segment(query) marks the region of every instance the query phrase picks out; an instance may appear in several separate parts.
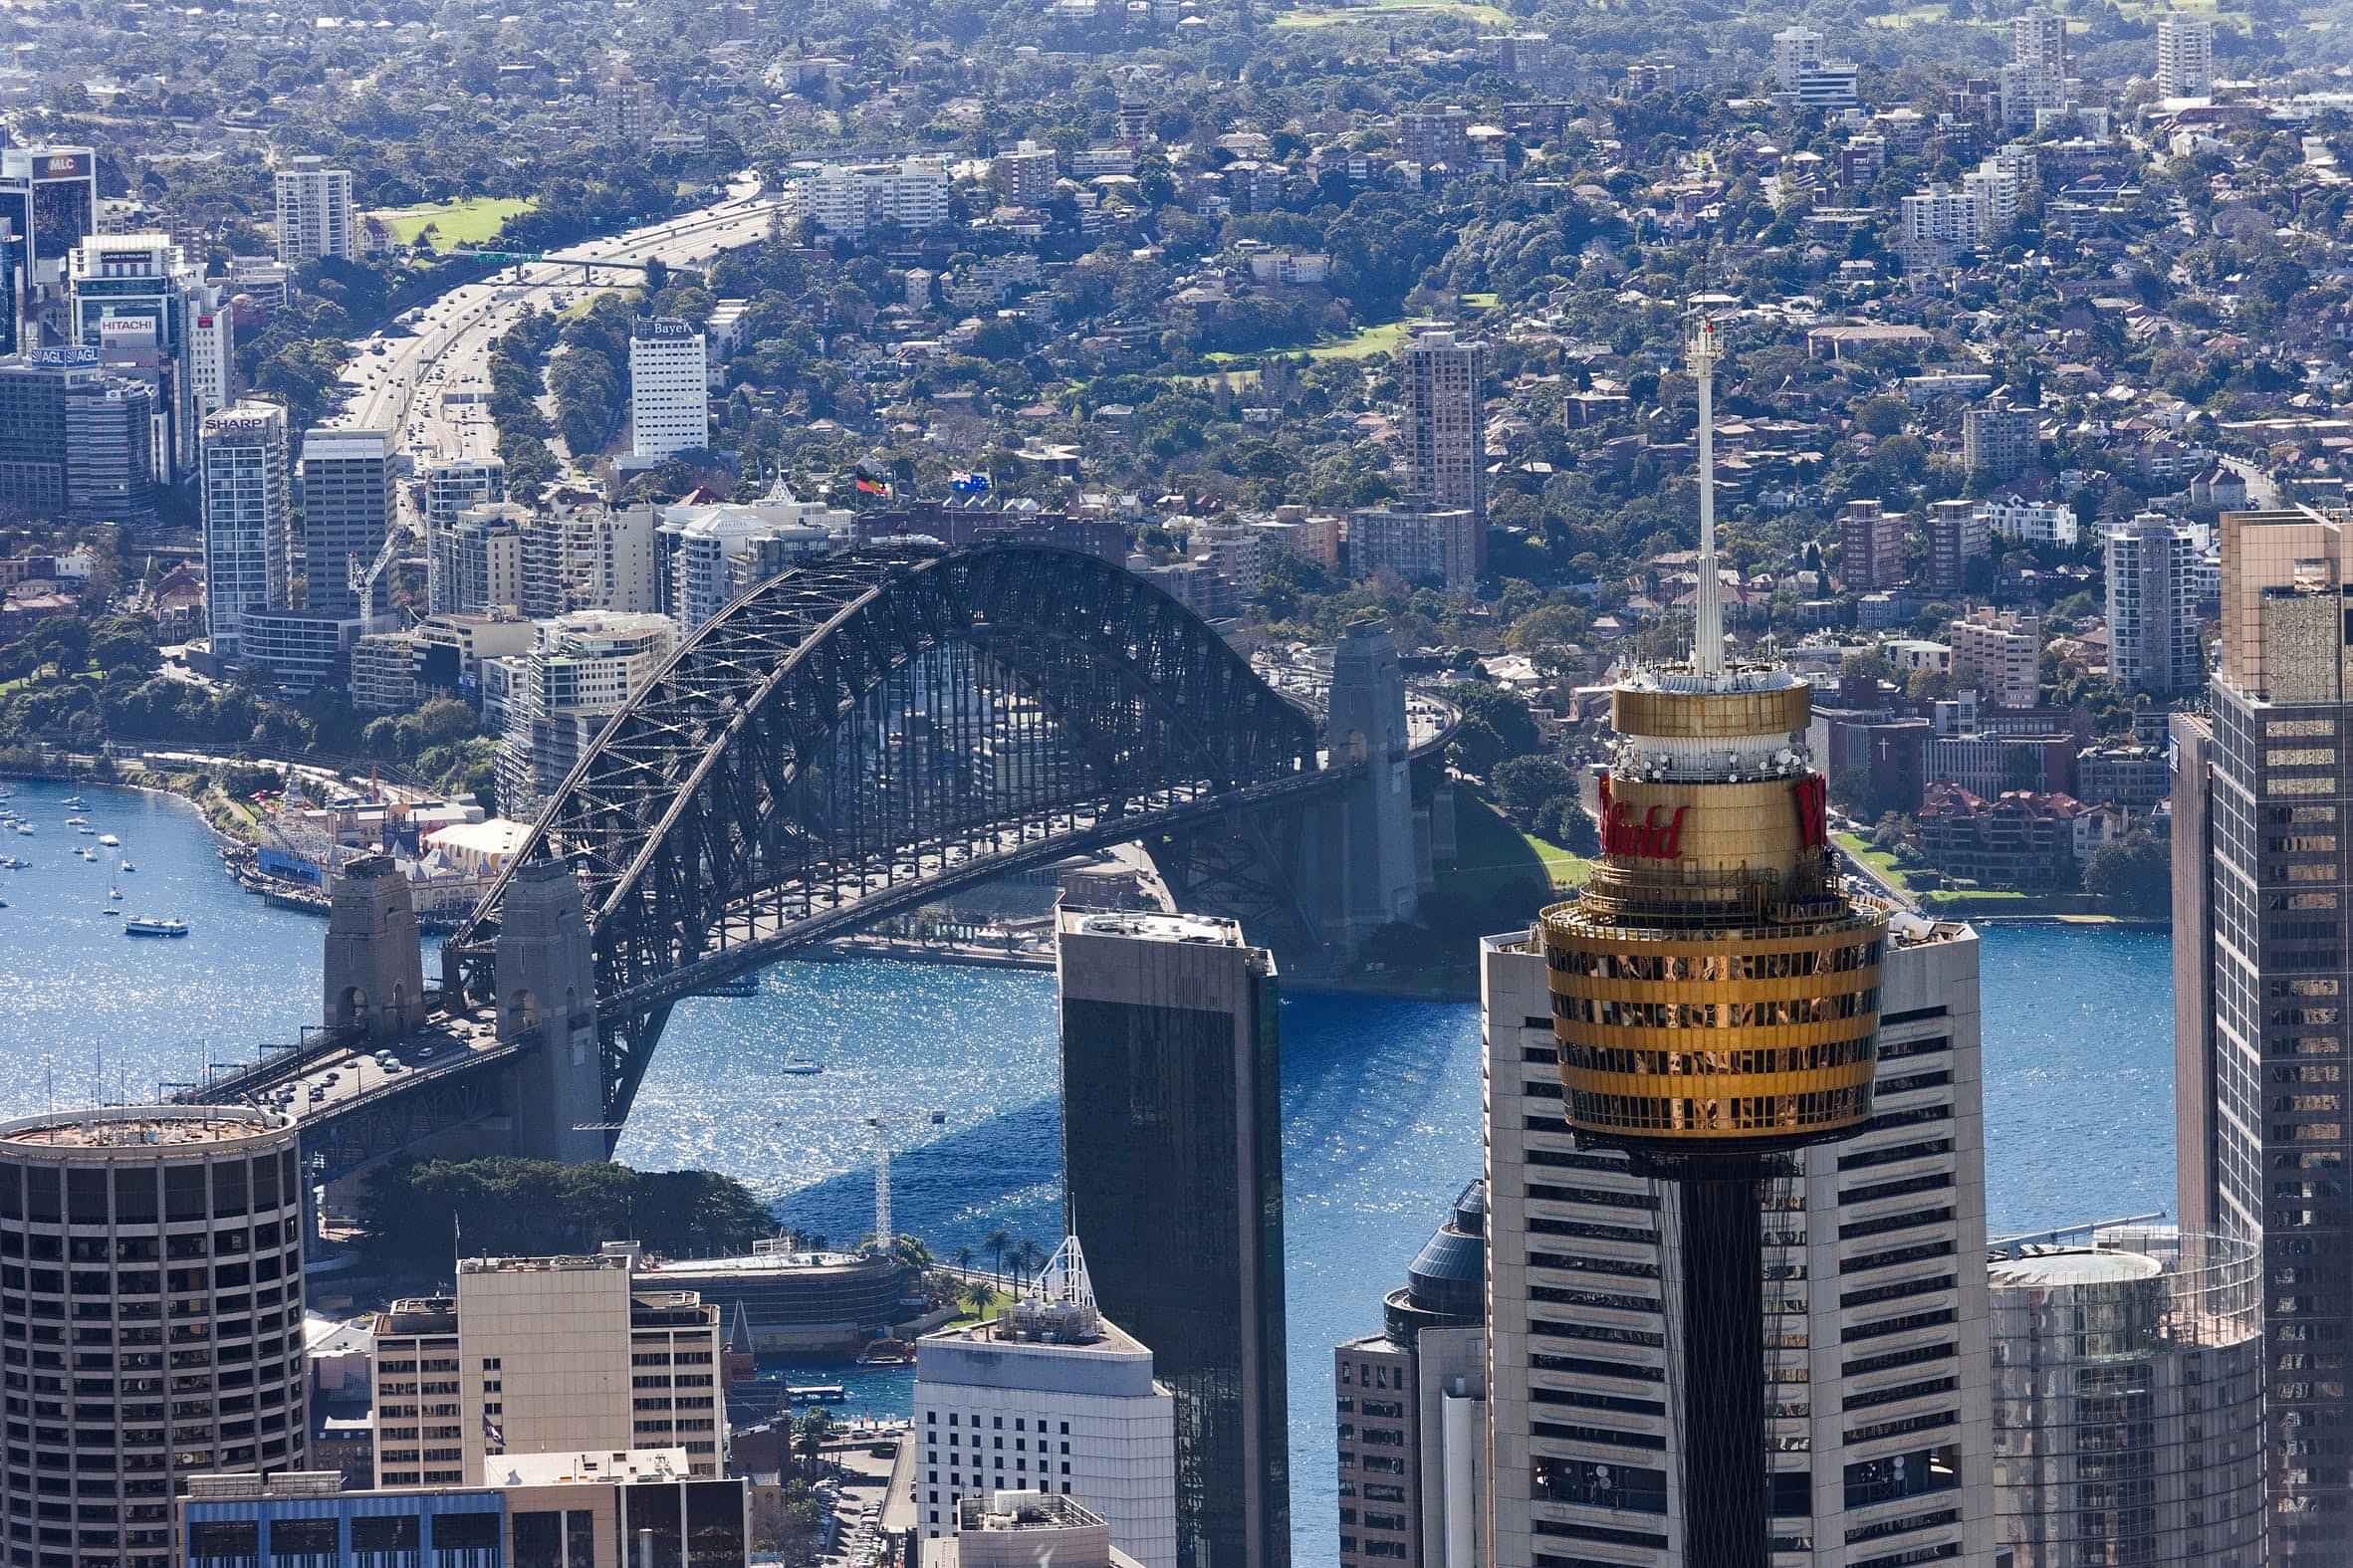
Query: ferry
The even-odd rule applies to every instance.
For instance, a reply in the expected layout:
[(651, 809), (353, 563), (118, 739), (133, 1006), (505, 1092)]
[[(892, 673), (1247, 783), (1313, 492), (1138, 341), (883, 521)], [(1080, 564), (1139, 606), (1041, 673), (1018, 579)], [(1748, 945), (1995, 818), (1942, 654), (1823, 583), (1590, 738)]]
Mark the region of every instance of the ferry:
[(125, 923), (124, 934), (131, 936), (170, 937), (185, 937), (189, 931), (188, 925), (183, 921), (172, 919), (160, 919), (150, 916), (129, 918)]
[(803, 1076), (820, 1074), (823, 1070), (823, 1064), (815, 1061), (805, 1060), (794, 1060), (784, 1064), (781, 1070), (788, 1075)]
[(838, 1384), (788, 1386), (786, 1390), (787, 1399), (794, 1403), (812, 1402), (819, 1403), (845, 1403), (848, 1398), (846, 1387)]

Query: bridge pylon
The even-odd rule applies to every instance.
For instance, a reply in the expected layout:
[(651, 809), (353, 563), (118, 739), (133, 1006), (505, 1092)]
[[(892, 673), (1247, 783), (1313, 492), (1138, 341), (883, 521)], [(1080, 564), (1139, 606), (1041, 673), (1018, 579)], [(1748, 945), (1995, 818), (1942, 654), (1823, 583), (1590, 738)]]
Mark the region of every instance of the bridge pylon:
[(356, 1031), (372, 1043), (398, 1039), (416, 1029), (426, 1015), (419, 930), (409, 885), (388, 856), (373, 854), (354, 858), (330, 880), (331, 910), (324, 957), (324, 1022), (329, 1029)]
[(1325, 946), (1349, 957), (1361, 954), (1374, 929), (1414, 918), (1424, 884), (1417, 835), (1404, 679), (1396, 646), (1386, 623), (1368, 613), (1347, 626), (1336, 648), (1324, 737), (1332, 768), (1361, 765), (1363, 771), (1314, 815), (1315, 842), (1308, 848), (1317, 865), (1305, 878)]
[(604, 1160), (608, 1155), (597, 1021), (593, 942), (580, 885), (568, 860), (552, 857), (519, 864), (508, 884), (494, 955), (498, 1032), (502, 1041), (540, 1032), (540, 1048), (524, 1054), (518, 1063), (514, 1112), (514, 1153), (527, 1158), (577, 1163)]

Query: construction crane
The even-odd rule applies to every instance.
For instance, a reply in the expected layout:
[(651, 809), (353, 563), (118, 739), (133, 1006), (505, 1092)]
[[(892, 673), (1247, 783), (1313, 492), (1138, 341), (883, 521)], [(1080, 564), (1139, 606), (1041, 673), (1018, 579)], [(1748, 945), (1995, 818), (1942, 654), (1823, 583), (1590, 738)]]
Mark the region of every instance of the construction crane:
[(913, 1125), (943, 1126), (946, 1119), (945, 1111), (935, 1109), (924, 1112), (904, 1111), (877, 1111), (864, 1118), (872, 1136), (875, 1159), (875, 1234), (878, 1247), (885, 1255), (893, 1249), (894, 1233), (890, 1181), (891, 1135), (895, 1129)]
[(406, 537), (400, 528), (389, 530), (372, 563), (363, 567), (356, 553), (347, 557), (347, 577), (349, 589), (354, 596), (362, 616), (370, 615), (375, 586), (384, 571), (397, 557)]

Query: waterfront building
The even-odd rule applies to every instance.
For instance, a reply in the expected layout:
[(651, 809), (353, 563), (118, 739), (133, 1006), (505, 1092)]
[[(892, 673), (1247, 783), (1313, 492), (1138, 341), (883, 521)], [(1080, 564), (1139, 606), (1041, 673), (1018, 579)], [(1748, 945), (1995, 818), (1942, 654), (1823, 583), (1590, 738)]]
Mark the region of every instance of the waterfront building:
[(417, 707), (427, 689), (419, 680), (431, 644), (415, 631), (392, 630), (362, 633), (351, 643), (348, 685), (353, 709), (366, 714), (404, 714)]
[(2257, 1568), (2265, 1561), (2262, 1427), (2261, 1257), (2252, 1241), (2127, 1228), (2087, 1229), (2010, 1239), (1995, 1246), (1989, 1271), (1997, 1549), (2007, 1568), (2076, 1568), (2087, 1563), (2197, 1564), (2199, 1568)]
[(526, 656), (488, 661), (484, 681), (484, 724), (503, 733), (498, 761), (500, 803), (506, 811), (526, 819), (556, 790), (606, 722), (666, 659), (678, 640), (672, 623), (661, 615), (579, 611), (536, 624), (537, 646)]
[(1144, 1568), (1116, 1543), (1116, 1533), (1102, 1516), (1066, 1496), (1031, 1489), (1005, 1489), (964, 1499), (956, 1510), (953, 1533), (924, 1551), (929, 1568)]
[(442, 1568), (743, 1568), (750, 1551), (749, 1485), (745, 1479), (697, 1476), (684, 1450), (670, 1447), (607, 1452), (505, 1456), (486, 1477), (445, 1485), (345, 1489), (337, 1471), (292, 1471), (269, 1476), (201, 1475), (190, 1477), (172, 1509), (182, 1549), (171, 1568), (321, 1568), (322, 1563)]
[(1485, 570), (1486, 472), (1485, 386), (1489, 360), (1487, 344), (1477, 339), (1460, 339), (1450, 331), (1426, 331), (1415, 334), (1405, 350), (1403, 367), (1408, 421), (1408, 445), (1414, 494), (1439, 509), (1469, 511), (1476, 525), (1474, 576)]
[(2223, 515), (2221, 665), (2209, 683), (2206, 712), (2173, 715), (2173, 937), (2179, 1220), (2185, 1232), (2259, 1240), (2265, 1247), (2263, 1322), (2270, 1562), (2294, 1568), (2345, 1563), (2353, 1496), (2345, 1457), (2353, 1449), (2353, 1409), (2344, 1397), (2341, 1355), (2353, 1328), (2353, 1284), (2337, 1262), (2353, 1244), (2353, 1203), (2346, 1194), (2347, 1111), (2341, 1065), (2347, 987), (2352, 984), (2341, 891), (2353, 881), (2353, 840), (2345, 830), (2353, 795), (2344, 762), (2353, 709), (2345, 680), (2344, 586), (2351, 580), (2344, 516), (2299, 509)]
[(783, 1239), (754, 1241), (751, 1254), (720, 1258), (640, 1259), (638, 1271), (640, 1281), (695, 1292), (746, 1333), (755, 1352), (849, 1353), (906, 1325), (905, 1303), (916, 1285), (906, 1264), (892, 1255), (796, 1249)]
[(1075, 1499), (1104, 1520), (1116, 1545), (1146, 1568), (1174, 1568), (1177, 1561), (1175, 1399), (1154, 1377), (1152, 1350), (1105, 1318), (1095, 1303), (1080, 1246), (1073, 1237), (1064, 1242), (1026, 1293), (989, 1322), (938, 1331), (918, 1340), (912, 1442), (920, 1445), (913, 1498), (924, 1537), (935, 1540), (955, 1534), (962, 1509), (1010, 1488)]
[(2121, 687), (2163, 698), (2197, 691), (2206, 676), (2202, 618), (2199, 611), (2199, 564), (2205, 552), (2197, 532), (2150, 514), (2113, 530), (2105, 542), (2105, 579), (2110, 675)]
[(314, 616), (350, 619), (383, 614), (389, 607), (389, 583), (378, 576), (364, 606), (353, 573), (363, 576), (372, 568), (394, 524), (397, 433), (390, 430), (318, 427), (304, 433), (300, 461), (303, 526), (304, 608)]
[(1995, 708), (2029, 709), (2037, 705), (2040, 689), (2040, 659), (2043, 641), (2039, 617), (2027, 612), (2000, 611), (1986, 606), (1948, 623), (1946, 634), (1952, 650), (1953, 689), (1977, 692), (1980, 703)]
[(1383, 1331), (1342, 1342), (1333, 1350), (1340, 1568), (1373, 1568), (1390, 1562), (1412, 1567), (1484, 1563), (1484, 1496), (1486, 1476), (1486, 1348), (1484, 1298), (1487, 1199), (1484, 1179), (1470, 1183), (1457, 1198), (1452, 1213), (1409, 1266), (1406, 1283), (1385, 1297)]
[(1100, 1310), (1152, 1350), (1156, 1374), (1175, 1396), (1177, 1562), (1184, 1568), (1285, 1568), (1290, 1551), (1278, 980), (1271, 954), (1246, 944), (1236, 921), (1195, 916), (1096, 912), (1063, 907), (1057, 915), (1068, 1231), (1082, 1240)]
[(679, 452), (705, 448), (709, 440), (709, 376), (705, 336), (682, 319), (640, 317), (633, 324), (629, 346), (629, 392), (633, 458), (645, 462), (657, 461)]
[(289, 503), (288, 432), (285, 410), (275, 403), (239, 403), (207, 417), (200, 440), (200, 479), (207, 615), (213, 654), (226, 662), (242, 657), (241, 632), (245, 612), (287, 605), (292, 533)]
[(458, 1263), (455, 1295), (396, 1300), (374, 1320), (375, 1483), (380, 1487), (467, 1484), (510, 1467), (523, 1456), (601, 1455), (642, 1447), (683, 1449), (691, 1474), (716, 1476), (723, 1448), (725, 1412), (718, 1388), (720, 1313), (689, 1291), (645, 1287), (632, 1276), (633, 1247), (610, 1247), (595, 1256), (463, 1258)]
[(2159, 16), (2155, 81), (2160, 98), (2210, 97), (2214, 86), (2214, 24), (2210, 15), (2170, 9)]
[(266, 1471), (304, 1466), (309, 1439), (302, 1304), (305, 1193), (295, 1124), (286, 1116), (240, 1107), (154, 1107), (53, 1113), (0, 1124), (0, 1252), (14, 1259), (0, 1283), (0, 1338), (19, 1361), (4, 1398), (12, 1436), (0, 1460), (8, 1560), (21, 1568), (166, 1568), (172, 1557), (171, 1499), (185, 1475), (219, 1470)]
[(353, 202), (353, 173), (348, 169), (329, 167), (321, 156), (301, 156), (290, 159), (275, 172), (277, 227), (276, 259), (290, 269), (331, 257), (351, 262), (357, 257), (357, 241)]

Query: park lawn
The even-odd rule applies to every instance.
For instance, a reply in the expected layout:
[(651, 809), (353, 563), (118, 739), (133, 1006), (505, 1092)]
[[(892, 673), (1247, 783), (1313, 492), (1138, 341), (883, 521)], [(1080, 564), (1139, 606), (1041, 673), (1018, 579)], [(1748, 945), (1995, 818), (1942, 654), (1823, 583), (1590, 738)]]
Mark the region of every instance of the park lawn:
[(1595, 863), (1532, 833), (1522, 831), (1522, 838), (1542, 863), (1556, 890), (1567, 890), (1582, 886), (1591, 876)]
[(1923, 24), (1949, 20), (1949, 7), (1940, 3), (1929, 3), (1869, 16), (1866, 20), (1873, 25), (1894, 29), (1904, 29)]
[(1454, 864), (1438, 872), (1441, 880), (1455, 883), (1464, 896), (1493, 892), (1497, 886), (1530, 880), (1540, 872), (1556, 891), (1581, 886), (1591, 875), (1592, 863), (1547, 840), (1520, 829), (1486, 798), (1459, 784), (1455, 791), (1456, 857)]
[(1400, 321), (1366, 327), (1345, 337), (1331, 338), (1309, 345), (1292, 345), (1255, 351), (1215, 351), (1202, 356), (1210, 362), (1223, 365), (1245, 360), (1304, 352), (1310, 360), (1358, 359), (1396, 351), (1406, 336), (1408, 324)]
[(411, 245), (427, 225), (435, 226), (434, 249), (446, 251), (460, 245), (478, 245), (495, 238), (509, 218), (536, 207), (537, 201), (523, 198), (477, 197), (370, 214), (383, 222), (396, 244)]
[(1892, 853), (1877, 849), (1857, 833), (1843, 831), (1832, 834), (1833, 839), (1854, 858), (1870, 867), (1898, 890), (1909, 894), (1913, 892), (1903, 872)]
[(943, 1328), (966, 1326), (993, 1319), (1013, 1298), (1012, 1292), (994, 1288), (989, 1304), (979, 1313), (967, 1311), (948, 1321)]
[(1310, 29), (1350, 23), (1367, 23), (1416, 17), (1461, 17), (1483, 26), (1503, 28), (1513, 25), (1514, 17), (1495, 6), (1466, 0), (1371, 0), (1370, 4), (1327, 10), (1294, 10), (1274, 16), (1271, 26), (1279, 30)]
[(1465, 307), (1483, 309), (1494, 309), (1500, 307), (1500, 294), (1496, 292), (1467, 292), (1459, 296), (1460, 301)]

